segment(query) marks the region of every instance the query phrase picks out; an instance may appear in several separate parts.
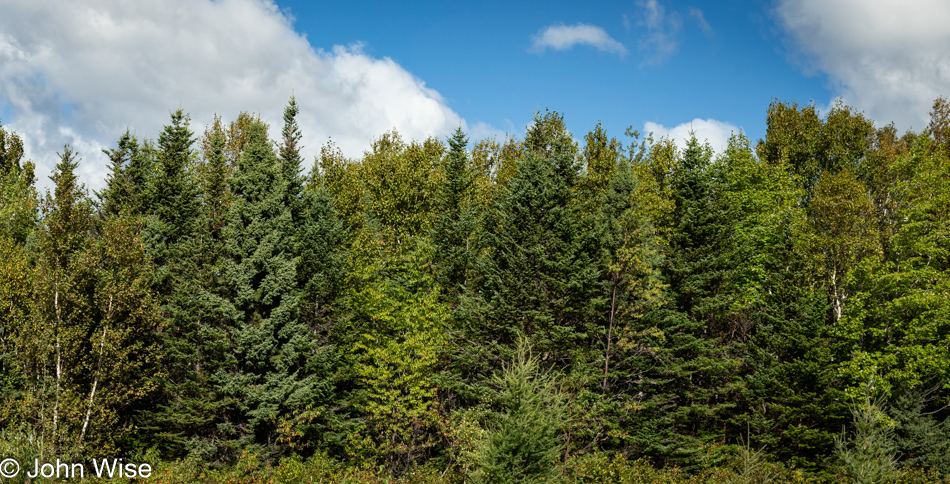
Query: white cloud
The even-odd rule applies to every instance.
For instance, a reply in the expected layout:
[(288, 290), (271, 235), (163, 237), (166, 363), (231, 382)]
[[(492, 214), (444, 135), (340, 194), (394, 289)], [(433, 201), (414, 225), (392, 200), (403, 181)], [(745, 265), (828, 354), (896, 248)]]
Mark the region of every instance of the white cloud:
[(872, 2), (849, 0), (830, 2), (819, 0), (780, 0), (776, 11), (783, 26), (808, 58), (809, 66), (827, 73), (845, 102), (863, 111), (880, 125), (893, 121), (901, 129), (921, 129), (926, 127), (931, 104), (936, 97), (950, 95), (950, 31), (946, 24), (950, 18), (950, 3), (943, 0), (921, 0), (910, 2), (899, 0), (883, 0)]
[[(499, 142), (503, 142), (507, 137), (508, 133), (504, 130), (496, 128), (489, 124), (482, 122), (478, 122), (471, 126), (468, 135), (470, 141), (475, 141), (493, 138)], [(512, 123), (507, 120), (508, 125)]]
[(690, 7), (688, 11), (690, 16), (696, 20), (697, 24), (704, 34), (708, 36), (712, 36), (714, 32), (710, 24), (707, 22), (701, 9)]
[(717, 153), (723, 153), (728, 145), (729, 137), (740, 132), (740, 128), (732, 124), (712, 119), (704, 119), (697, 118), (691, 121), (670, 128), (654, 122), (645, 122), (643, 133), (653, 133), (655, 139), (665, 136), (674, 140), (680, 149), (684, 149), (690, 138), (691, 131), (695, 133), (696, 138), (702, 143), (707, 141)]
[(622, 56), (626, 54), (626, 48), (606, 33), (603, 28), (587, 24), (579, 23), (571, 26), (559, 25), (553, 25), (539, 31), (533, 38), (532, 52), (542, 52), (548, 48), (556, 50), (565, 50), (577, 45), (586, 45), (596, 48), (601, 51), (616, 53)]
[(38, 163), (41, 184), (57, 160), (55, 154), (67, 141), (81, 153), (83, 181), (94, 188), (103, 184), (106, 160), (99, 149), (112, 146), (128, 126), (141, 138), (155, 138), (169, 118), (169, 112), (180, 107), (191, 114), (197, 135), (216, 113), (233, 120), (241, 109), (259, 113), (271, 124), (272, 136), (277, 139), (282, 111), (292, 92), (297, 98), (308, 160), (330, 136), (347, 156), (359, 156), (374, 138), (395, 127), (406, 137), (419, 139), (431, 135), (445, 136), (465, 121), (449, 108), (439, 94), (389, 58), (374, 58), (364, 53), (359, 45), (315, 51), (304, 36), (295, 32), (290, 19), (269, 0), (175, 0), (155, 2), (0, 0), (0, 106), (8, 106), (13, 118), (2, 122), (25, 137), (29, 156)]
[(646, 28), (646, 34), (641, 38), (640, 50), (647, 53), (646, 63), (658, 63), (676, 52), (678, 48), (678, 37), (682, 27), (682, 20), (679, 14), (675, 12), (667, 14), (664, 6), (659, 4), (657, 0), (640, 0), (635, 3), (642, 11), (642, 20), (637, 24)]

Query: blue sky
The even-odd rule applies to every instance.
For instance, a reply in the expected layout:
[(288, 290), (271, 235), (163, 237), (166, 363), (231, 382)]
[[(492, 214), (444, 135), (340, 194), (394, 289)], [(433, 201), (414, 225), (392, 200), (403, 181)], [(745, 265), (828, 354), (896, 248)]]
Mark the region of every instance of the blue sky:
[(190, 114), (197, 134), (218, 114), (228, 121), (245, 109), (270, 121), (275, 139), (282, 109), (292, 92), (298, 99), (308, 159), (330, 140), (349, 157), (359, 157), (380, 134), (395, 128), (406, 138), (445, 137), (461, 123), (474, 139), (511, 133), (520, 138), (536, 110), (552, 109), (563, 113), (577, 140), (601, 121), (610, 135), (622, 139), (626, 127), (682, 139), (691, 128), (719, 148), (732, 130), (741, 129), (754, 141), (765, 135), (765, 113), (772, 99), (816, 104), (823, 111), (838, 97), (881, 125), (894, 121), (899, 129), (923, 129), (934, 97), (950, 95), (950, 2), (939, 0), (797, 0), (696, 2), (675, 0), (638, 0), (603, 2), (321, 2), (273, 0), (166, 0), (151, 2), (117, 2), (110, 0), (0, 0), (0, 122), (24, 136), (28, 155), (37, 162), (41, 187), (66, 142), (82, 155), (81, 176), (89, 188), (102, 187), (107, 160), (100, 150), (110, 147), (127, 128), (140, 138), (155, 138), (173, 109), (180, 107)]
[[(285, 1), (278, 3), (296, 18), (295, 26), (316, 47), (360, 43), (368, 55), (390, 57), (445, 97), (448, 105), (469, 121), (480, 121), (504, 131), (522, 131), (536, 109), (550, 108), (564, 113), (572, 131), (579, 137), (601, 120), (612, 135), (620, 137), (628, 125), (641, 130), (647, 121), (670, 127), (699, 118), (711, 118), (741, 127), (751, 138), (763, 137), (765, 111), (772, 98), (826, 103), (835, 95), (822, 72), (807, 75), (791, 59), (785, 35), (776, 24), (771, 4), (736, 0), (717, 3), (713, 8), (700, 9), (689, 2), (652, 2), (661, 11), (657, 26), (647, 25), (651, 2), (598, 2), (595, 9), (588, 2), (560, 2), (528, 3), (506, 2), (475, 3), (455, 2), (404, 4), (385, 4), (340, 2), (322, 3)], [(582, 43), (563, 50), (534, 48), (534, 37), (549, 26), (595, 25), (623, 46), (626, 52), (604, 51)], [(658, 42), (650, 40), (657, 35), (665, 36)]]

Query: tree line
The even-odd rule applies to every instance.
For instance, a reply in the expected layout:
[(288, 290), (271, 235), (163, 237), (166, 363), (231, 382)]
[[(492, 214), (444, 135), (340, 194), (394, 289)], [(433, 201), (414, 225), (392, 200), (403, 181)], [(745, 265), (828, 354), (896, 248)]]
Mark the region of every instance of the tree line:
[(267, 122), (246, 112), (194, 134), (182, 109), (173, 113), (157, 140), (139, 139), (129, 130), (106, 153), (111, 161), (103, 190), (90, 193), (76, 177), (79, 155), (66, 145), (52, 174), (53, 189), (39, 193), (19, 135), (0, 128), (0, 417), (5, 439), (27, 435), (33, 452), (48, 456), (150, 455), (227, 467), (251, 452), (270, 463), (291, 455), (375, 468), (397, 477), (427, 465), (487, 483), (557, 476), (569, 462), (593, 456), (614, 456), (694, 473), (731, 463), (741, 455), (813, 478), (894, 472), (908, 466), (950, 476), (950, 102), (936, 100), (926, 130), (900, 134), (893, 125), (880, 127), (840, 102), (822, 116), (813, 105), (774, 101), (767, 109), (765, 138), (754, 142), (736, 132), (721, 154), (694, 137), (680, 150), (673, 140), (627, 130), (625, 143), (609, 136), (600, 124), (577, 141), (558, 112), (538, 112), (523, 137), (470, 141), (460, 127), (449, 139), (406, 140), (394, 131), (381, 135), (359, 159), (347, 159), (329, 142), (306, 171), (294, 98), (284, 110), (280, 141), (269, 140)]

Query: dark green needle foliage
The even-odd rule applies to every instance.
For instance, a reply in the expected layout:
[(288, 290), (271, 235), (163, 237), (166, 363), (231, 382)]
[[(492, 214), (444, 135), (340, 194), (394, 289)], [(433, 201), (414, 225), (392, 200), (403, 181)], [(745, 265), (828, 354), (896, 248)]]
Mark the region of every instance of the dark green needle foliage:
[(314, 390), (316, 379), (305, 371), (314, 343), (308, 327), (301, 322), (297, 285), (297, 267), (292, 208), (286, 204), (288, 187), (263, 125), (257, 124), (250, 128), (248, 141), (232, 180), (234, 199), (224, 231), (225, 249), (224, 276), (230, 301), (236, 313), (235, 321), (229, 329), (231, 348), (227, 370), (220, 378), (221, 392), (239, 402), (232, 420), (237, 436), (249, 442), (264, 443), (274, 439), (275, 422), (282, 412), (306, 402)]
[(153, 463), (162, 482), (766, 482), (937, 482), (950, 476), (950, 215), (950, 102), (936, 99), (927, 130), (900, 134), (893, 125), (880, 127), (840, 102), (823, 114), (815, 107), (775, 101), (766, 110), (766, 139), (754, 143), (738, 132), (718, 155), (694, 137), (684, 144), (627, 129), (632, 142), (627, 150), (599, 124), (578, 145), (558, 112), (539, 112), (523, 136), (470, 141), (460, 127), (446, 139), (408, 140), (393, 131), (376, 137), (368, 151), (351, 159), (327, 142), (310, 173), (303, 173), (305, 148), (326, 142), (304, 137), (300, 105), (291, 96), (274, 142), (262, 117), (242, 112), (229, 124), (216, 116), (197, 142), (184, 112), (176, 109), (155, 141), (136, 137), (131, 126), (108, 151), (108, 171), (92, 201), (80, 180), (77, 155), (67, 147), (55, 168), (47, 197), (37, 196), (28, 140), (0, 127), (0, 450), (14, 456), (87, 459), (109, 455)]
[(478, 482), (497, 483), (534, 482), (554, 476), (564, 445), (563, 429), (565, 425), (566, 399), (561, 388), (557, 373), (544, 369), (538, 357), (534, 355), (528, 342), (524, 339), (519, 341), (517, 349), (511, 362), (505, 364), (491, 379), (491, 383), (498, 388), (498, 410), (492, 414), (488, 423), (488, 432), (480, 446), (475, 477)]
[(461, 128), (457, 128), (452, 137), (448, 139), (449, 151), (444, 161), (445, 179), (438, 193), (438, 210), (433, 227), (432, 239), (440, 256), (437, 262), (438, 279), (453, 304), (468, 282), (469, 271), (473, 268), (474, 259), (478, 249), (478, 242), (475, 238), (478, 220), (471, 196), (475, 175), (469, 162), (466, 149), (468, 141)]

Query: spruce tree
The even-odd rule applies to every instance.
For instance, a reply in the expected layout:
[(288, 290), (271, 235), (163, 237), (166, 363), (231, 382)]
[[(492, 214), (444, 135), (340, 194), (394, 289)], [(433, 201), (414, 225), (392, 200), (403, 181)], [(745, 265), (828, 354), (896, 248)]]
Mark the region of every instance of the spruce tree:
[(161, 295), (166, 298), (174, 292), (174, 279), (173, 268), (175, 264), (179, 247), (193, 232), (198, 214), (197, 190), (190, 173), (192, 157), (193, 134), (189, 128), (189, 118), (179, 109), (171, 114), (171, 123), (165, 127), (159, 137), (157, 154), (158, 166), (154, 177), (152, 194), (148, 211), (150, 218), (146, 238), (150, 255), (157, 266), (156, 281), (157, 287)]
[(299, 113), (299, 109), (292, 95), (290, 100), (283, 113), (284, 125), (281, 132), (283, 139), (278, 150), (280, 169), (283, 178), (288, 184), (286, 191), (287, 195), (292, 198), (299, 196), (303, 186), (303, 181), (300, 175), (301, 171), (302, 158), (299, 151), (304, 147), (300, 144), (302, 136), (296, 118)]
[(334, 377), (339, 365), (339, 338), (337, 324), (347, 264), (347, 256), (344, 247), (346, 237), (329, 190), (323, 185), (304, 186), (300, 171), (300, 132), (295, 118), (299, 111), (292, 97), (284, 116), (284, 143), (279, 147), (280, 172), (285, 189), (285, 202), (291, 211), (294, 229), (291, 238), (296, 274), (293, 296), (298, 300), (299, 328), (304, 328), (309, 332), (310, 346), (304, 369), (312, 384), (309, 394), (289, 405), (280, 423), (281, 438), (289, 442), (291, 446), (307, 444), (309, 440), (322, 440), (335, 416), (329, 410), (336, 393)]
[(163, 453), (169, 457), (178, 457), (186, 454), (211, 461), (230, 458), (225, 444), (231, 436), (221, 426), (237, 403), (226, 397), (217, 386), (215, 378), (223, 371), (231, 350), (227, 330), (232, 326), (235, 311), (227, 297), (227, 289), (223, 279), (224, 249), (223, 231), (231, 198), (228, 186), (228, 173), (224, 152), (224, 134), (221, 129), (210, 131), (204, 162), (197, 167), (198, 180), (192, 180), (201, 203), (195, 215), (194, 228), (186, 238), (173, 246), (173, 256), (165, 265), (166, 283), (162, 290), (164, 298), (163, 313), (169, 321), (168, 338), (164, 346), (165, 356), (170, 368), (163, 386), (164, 394), (148, 425)]
[[(678, 465), (697, 465), (704, 442), (722, 438), (721, 419), (726, 418), (734, 404), (728, 392), (735, 391), (735, 374), (740, 364), (724, 345), (720, 345), (722, 305), (720, 290), (724, 271), (719, 250), (724, 233), (726, 222), (715, 202), (715, 182), (710, 169), (711, 148), (700, 146), (694, 136), (688, 143), (671, 184), (673, 207), (667, 264), (664, 268), (664, 277), (669, 284), (668, 303), (645, 316), (663, 335), (656, 357), (666, 363), (643, 375), (649, 383), (644, 389), (644, 410), (633, 423), (637, 428), (634, 440), (640, 451), (662, 462), (674, 462)], [(721, 459), (723, 455), (712, 455), (711, 459)]]
[(129, 173), (129, 164), (132, 158), (137, 155), (138, 142), (128, 129), (120, 138), (116, 149), (102, 150), (110, 159), (109, 172), (106, 178), (106, 188), (101, 192), (95, 192), (100, 201), (99, 211), (102, 217), (107, 218), (117, 216), (121, 210), (132, 211), (133, 199), (138, 196), (142, 187), (136, 186)]
[(576, 148), (558, 113), (549, 113), (543, 117), (537, 115), (525, 141), (528, 151), (517, 167), (517, 172), (489, 216), (488, 245), (491, 252), (485, 264), (483, 284), (467, 298), (457, 317), (460, 332), (467, 341), (477, 342), (474, 346), (459, 341), (461, 351), (455, 362), (464, 367), (463, 374), (471, 381), (483, 380), (499, 362), (510, 356), (519, 335), (525, 335), (539, 353), (565, 367), (576, 361), (588, 360), (586, 339), (594, 307), (599, 303), (594, 295), (598, 269), (586, 246), (580, 216), (574, 202), (573, 189), (577, 175)]
[(444, 162), (445, 179), (439, 190), (437, 203), (438, 211), (433, 227), (432, 239), (440, 256), (437, 262), (438, 280), (445, 289), (448, 297), (455, 300), (464, 287), (477, 249), (475, 240), (476, 216), (470, 199), (470, 192), (475, 177), (470, 168), (466, 148), (468, 141), (461, 129), (459, 127), (448, 141), (450, 150)]
[(226, 261), (224, 271), (229, 297), (237, 316), (229, 332), (233, 353), (227, 373), (220, 376), (221, 391), (239, 402), (233, 422), (239, 438), (248, 443), (263, 443), (274, 437), (274, 422), (284, 412), (309, 399), (317, 382), (315, 376), (305, 370), (314, 345), (309, 330), (300, 320), (296, 286), (297, 278), (292, 209), (286, 205), (287, 184), (282, 176), (264, 126), (257, 124), (250, 127), (248, 140), (232, 180), (234, 199), (224, 231)]

